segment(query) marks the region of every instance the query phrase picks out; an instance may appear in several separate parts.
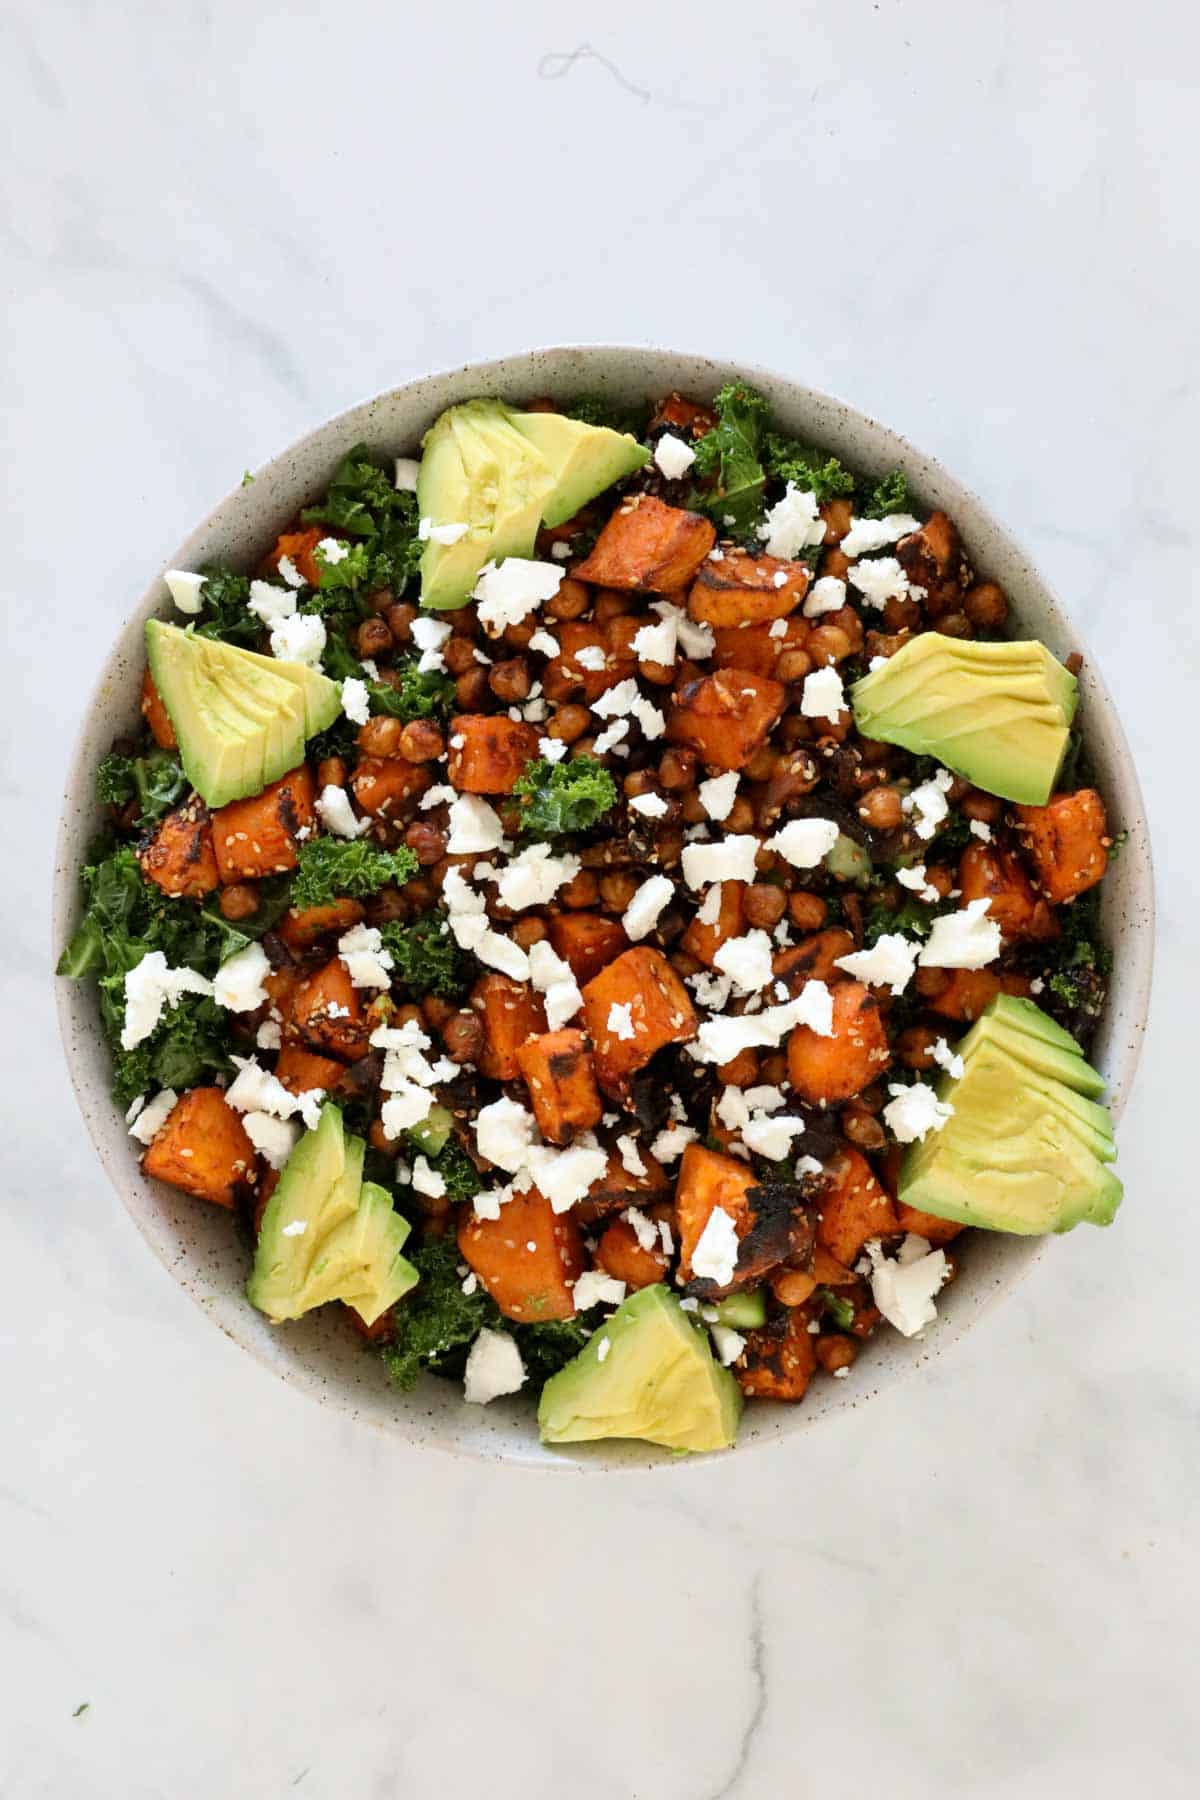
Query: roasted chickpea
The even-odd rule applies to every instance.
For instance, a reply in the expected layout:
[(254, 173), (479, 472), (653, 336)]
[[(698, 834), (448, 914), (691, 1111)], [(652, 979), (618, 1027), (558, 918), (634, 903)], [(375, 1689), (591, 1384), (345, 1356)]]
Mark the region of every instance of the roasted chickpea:
[(390, 1138), (386, 1135), (381, 1119), (377, 1118), (372, 1121), (368, 1131), (368, 1136), (371, 1146), (377, 1153), (389, 1158), (395, 1158), (399, 1152), (399, 1140)]
[(699, 960), (683, 950), (674, 950), (669, 957), (670, 964), (681, 979), (685, 979), (689, 976), (698, 973), (704, 966)]
[(366, 596), (366, 604), (369, 612), (386, 617), (389, 609), (395, 602), (395, 594), (391, 588), (384, 586), (370, 591)]
[(807, 644), (807, 653), (816, 668), (834, 666), (848, 657), (852, 650), (851, 638), (841, 626), (822, 625), (815, 628), (810, 635)]
[(772, 929), (783, 918), (787, 905), (787, 896), (783, 888), (773, 883), (754, 883), (746, 888), (743, 899), (745, 918), (748, 925), (755, 928)]
[(525, 700), (531, 691), (532, 679), (529, 664), (523, 657), (517, 656), (495, 664), (488, 674), (488, 685), (495, 696), (506, 705)]
[(902, 824), (904, 818), (901, 793), (896, 787), (881, 785), (873, 788), (864, 794), (858, 805), (858, 817), (873, 830), (888, 831), (896, 829)]
[(414, 852), (421, 867), (434, 867), (446, 853), (446, 838), (443, 832), (428, 820), (418, 819), (409, 824), (405, 829), (403, 842)]
[(825, 900), (814, 894), (803, 892), (793, 892), (787, 896), (787, 910), (790, 921), (800, 932), (811, 932), (821, 929), (826, 920), (828, 909)]
[(937, 892), (940, 899), (947, 899), (955, 884), (954, 872), (944, 865), (931, 865), (926, 868), (926, 885), (934, 888)]
[(921, 611), (919, 604), (911, 598), (893, 596), (886, 601), (882, 613), (882, 618), (888, 632), (893, 634), (910, 631), (920, 623)]
[(871, 1151), (882, 1149), (886, 1142), (886, 1133), (882, 1125), (871, 1114), (846, 1106), (841, 1115), (841, 1128), (846, 1139), (860, 1150)]
[(411, 639), (411, 626), (417, 615), (417, 607), (405, 602), (392, 602), (386, 609), (385, 618), (394, 641), (398, 644), (407, 644)]
[(484, 705), (490, 692), (487, 673), (483, 666), (474, 666), (458, 676), (455, 684), (456, 702), (459, 708), (466, 712), (479, 711)]
[(560, 890), (558, 897), (562, 905), (574, 911), (595, 906), (599, 897), (599, 884), (596, 876), (592, 871), (583, 869)]
[(687, 825), (706, 822), (709, 816), (697, 789), (693, 788), (684, 793), (680, 802), (680, 815)]
[(442, 647), (442, 655), (446, 668), (451, 674), (458, 676), (480, 665), (476, 657), (475, 648), (470, 640), (460, 637), (452, 637)]
[(460, 1064), (476, 1061), (483, 1047), (485, 1034), (483, 1022), (476, 1012), (465, 1009), (453, 1013), (442, 1025), (442, 1037), (447, 1056), (453, 1061)]
[(754, 1049), (746, 1049), (726, 1063), (718, 1067), (717, 1072), (718, 1079), (726, 1085), (744, 1088), (755, 1084), (758, 1078), (759, 1068), (759, 1059)]
[(975, 634), (975, 628), (964, 611), (956, 610), (944, 613), (938, 620), (937, 629), (941, 635), (962, 639), (972, 639)]
[(752, 802), (745, 795), (738, 795), (725, 819), (721, 823), (724, 830), (730, 833), (744, 834), (752, 829), (754, 822), (754, 810)]
[(611, 911), (623, 913), (632, 900), (641, 884), (638, 876), (627, 870), (613, 870), (602, 875), (599, 880), (599, 895), (605, 906)]
[(675, 679), (676, 665), (640, 660), (638, 664), (638, 674), (652, 685), (663, 686), (670, 686)]
[(859, 1345), (853, 1337), (842, 1333), (828, 1333), (817, 1336), (814, 1348), (817, 1361), (826, 1374), (833, 1375), (843, 1368), (849, 1368), (859, 1355)]
[(527, 950), (535, 943), (546, 939), (548, 928), (544, 918), (527, 914), (517, 919), (508, 934), (520, 948)]
[(569, 577), (561, 582), (558, 591), (544, 606), (543, 611), (548, 618), (563, 621), (579, 619), (591, 606), (591, 593), (585, 584)]
[(318, 765), (317, 774), (317, 787), (321, 790), (329, 786), (344, 787), (347, 775), (346, 765), (343, 759), (335, 756), (323, 759)]
[(587, 731), (592, 724), (590, 710), (585, 706), (574, 704), (558, 706), (545, 727), (547, 735), (561, 742), (572, 744)]
[(611, 589), (600, 589), (596, 594), (593, 610), (593, 615), (597, 624), (602, 624), (612, 619), (632, 612), (637, 601), (634, 595)]
[(801, 683), (814, 667), (813, 659), (806, 650), (797, 648), (784, 650), (777, 659), (774, 673), (775, 679), (786, 684)]
[(972, 789), (960, 800), (960, 809), (968, 818), (981, 821), (990, 825), (998, 822), (1002, 815), (1004, 804), (1002, 800), (979, 789)]
[(963, 612), (975, 627), (984, 630), (999, 630), (1006, 624), (1008, 613), (1008, 603), (1002, 589), (994, 582), (986, 581), (975, 585), (968, 590), (963, 601)]
[(933, 967), (918, 967), (915, 973), (913, 984), (917, 992), (925, 999), (935, 999), (950, 985), (951, 975), (949, 971)]
[(398, 741), (398, 753), (403, 759), (416, 764), (437, 760), (444, 754), (445, 744), (443, 732), (431, 719), (415, 719), (404, 725)]
[(506, 627), (502, 635), (502, 640), (506, 646), (519, 650), (526, 648), (538, 628), (536, 620), (531, 617), (516, 622)]
[(250, 918), (258, 909), (260, 901), (258, 888), (250, 883), (235, 883), (221, 890), (219, 902), (220, 911), (225, 918), (231, 921), (238, 921)]
[(381, 617), (374, 617), (364, 620), (358, 627), (355, 636), (358, 657), (373, 659), (391, 652), (394, 647), (392, 635), (387, 623)]
[(386, 759), (397, 756), (404, 727), (399, 719), (384, 715), (380, 715), (370, 719), (358, 732), (356, 741), (359, 749), (368, 756)]
[(933, 1047), (944, 1034), (935, 1028), (927, 1026), (912, 1026), (900, 1033), (896, 1040), (895, 1047), (899, 1059), (910, 1069), (922, 1071), (934, 1066)]
[(691, 750), (671, 748), (665, 751), (659, 764), (658, 777), (661, 786), (669, 792), (682, 792), (696, 784), (698, 758)]
[(765, 1057), (761, 1062), (758, 1079), (763, 1085), (782, 1086), (788, 1080), (788, 1064), (786, 1052), (777, 1052)]
[(445, 620), (450, 626), (453, 635), (473, 638), (477, 636), (479, 623), (477, 607), (471, 602), (448, 613)]

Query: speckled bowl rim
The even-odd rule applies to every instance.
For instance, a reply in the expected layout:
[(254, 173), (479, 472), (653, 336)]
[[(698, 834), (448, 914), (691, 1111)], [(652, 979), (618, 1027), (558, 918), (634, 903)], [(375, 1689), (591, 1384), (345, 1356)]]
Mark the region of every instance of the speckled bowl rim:
[[(1081, 717), (1087, 755), (1107, 799), (1113, 829), (1129, 831), (1129, 844), (1105, 881), (1103, 921), (1115, 954), (1111, 990), (1093, 1056), (1108, 1081), (1113, 1116), (1119, 1119), (1134, 1079), (1148, 1012), (1154, 945), (1154, 881), (1146, 814), (1134, 766), (1111, 696), (1068, 614), (1006, 527), (935, 459), (847, 403), (747, 362), (637, 345), (565, 345), (525, 351), (418, 376), (333, 416), (268, 462), (219, 502), (162, 567), (188, 567), (221, 555), (252, 561), (354, 441), (405, 454), (443, 407), (474, 394), (497, 392), (514, 399), (593, 392), (650, 397), (676, 388), (705, 395), (736, 376), (764, 390), (784, 425), (874, 474), (902, 463), (921, 506), (943, 506), (956, 519), (977, 568), (1006, 586), (1019, 627), (1048, 641), (1059, 656), (1082, 652)], [(57, 1009), (68, 1069), (84, 1121), (108, 1176), (145, 1240), (177, 1283), (236, 1344), (311, 1397), (387, 1432), (399, 1444), (522, 1466), (584, 1472), (661, 1469), (680, 1460), (647, 1446), (622, 1442), (551, 1450), (540, 1445), (528, 1403), (501, 1401), (486, 1409), (466, 1407), (454, 1385), (428, 1376), (407, 1396), (390, 1389), (378, 1361), (351, 1342), (343, 1324), (320, 1316), (274, 1331), (244, 1298), (246, 1252), (227, 1215), (144, 1178), (109, 1089), (108, 1064), (91, 985), (57, 980)], [(974, 1234), (964, 1247), (964, 1273), (941, 1300), (939, 1322), (922, 1341), (887, 1333), (868, 1343), (849, 1381), (815, 1383), (802, 1407), (748, 1405), (737, 1449), (743, 1457), (874, 1398), (905, 1374), (941, 1355), (1002, 1295), (1012, 1292), (1044, 1250), (1046, 1240)], [(90, 796), (97, 757), (136, 717), (145, 618), (170, 615), (160, 571), (125, 622), (93, 688), (72, 755), (57, 836), (52, 906), (55, 951), (68, 941), (78, 910), (77, 869), (99, 816)]]

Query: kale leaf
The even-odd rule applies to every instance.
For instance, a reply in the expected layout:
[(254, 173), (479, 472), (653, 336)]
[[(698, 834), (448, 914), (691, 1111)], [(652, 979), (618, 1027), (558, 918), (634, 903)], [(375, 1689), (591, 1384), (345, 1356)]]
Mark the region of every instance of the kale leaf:
[(291, 892), (291, 902), (298, 910), (327, 905), (340, 898), (361, 898), (372, 894), (385, 885), (403, 885), (417, 872), (418, 864), (415, 855), (406, 847), (386, 851), (362, 839), (351, 840), (322, 836), (307, 840), (300, 848), (298, 865)]
[(247, 608), (251, 588), (249, 578), (221, 566), (207, 565), (201, 570), (206, 578), (201, 589), (202, 614), (195, 627), (196, 634), (247, 647), (256, 647), (262, 637), (263, 622)]
[(855, 487), (855, 479), (837, 457), (808, 449), (799, 442), (772, 431), (764, 438), (763, 459), (770, 477), (785, 485), (791, 483), (800, 491), (813, 493), (819, 505), (830, 499), (851, 494)]
[(430, 1240), (410, 1257), (420, 1276), (418, 1284), (396, 1307), (394, 1337), (380, 1349), (390, 1379), (402, 1390), (412, 1389), (424, 1368), (435, 1367), (450, 1353), (472, 1342), (482, 1328), (501, 1326), (500, 1313), (480, 1283), (469, 1296), (462, 1291), (463, 1278), (458, 1274), (459, 1256), (453, 1233), (443, 1239)]
[[(418, 537), (419, 518), (416, 496), (410, 490), (398, 490), (388, 473), (375, 462), (366, 444), (353, 447), (336, 469), (324, 499), (302, 510), (302, 522), (327, 525), (340, 533), (363, 540), (361, 557), (353, 561), (352, 581), (374, 588), (387, 587), (399, 596), (417, 570), (423, 548)], [(322, 570), (322, 588), (347, 583), (326, 583), (325, 573), (346, 568), (345, 561)]]
[(650, 411), (644, 406), (619, 404), (594, 394), (585, 394), (563, 402), (560, 409), (563, 415), (590, 425), (629, 434), (640, 438), (648, 421)]
[(143, 828), (156, 823), (171, 809), (182, 802), (191, 789), (177, 756), (165, 749), (154, 748), (134, 758), (114, 751), (102, 759), (96, 774), (97, 795), (102, 804), (123, 808), (137, 800), (139, 808), (135, 824)]
[(455, 682), (453, 677), (441, 671), (420, 671), (417, 657), (404, 658), (390, 670), (388, 681), (370, 678), (352, 649), (341, 624), (328, 629), (323, 662), (324, 672), (336, 680), (358, 678), (366, 683), (372, 714), (396, 717), (406, 723), (414, 719), (432, 717), (447, 718), (455, 703)]
[(898, 466), (867, 490), (861, 506), (861, 516), (868, 518), (882, 518), (892, 514), (908, 512), (910, 504), (907, 477), (903, 469)]
[(874, 946), (882, 935), (899, 933), (911, 937), (923, 938), (929, 934), (938, 909), (920, 902), (915, 895), (907, 899), (895, 910), (880, 904), (873, 906), (868, 913), (864, 928), (864, 947), (869, 949)]
[(617, 788), (612, 776), (596, 758), (584, 755), (565, 762), (551, 763), (542, 758), (530, 765), (514, 785), (513, 793), (521, 801), (520, 832), (542, 839), (589, 829), (617, 803)]
[(694, 502), (731, 529), (746, 531), (761, 517), (765, 477), (760, 451), (769, 411), (766, 397), (744, 383), (728, 383), (717, 393), (712, 404), (718, 423), (695, 443), (695, 471), (698, 476), (716, 477), (716, 489), (696, 493)]
[(470, 981), (470, 963), (450, 932), (445, 911), (431, 908), (409, 924), (393, 920), (382, 927), (383, 946), (393, 955), (393, 977), (416, 999), (432, 992), (446, 999), (460, 998)]
[(526, 1389), (535, 1391), (569, 1362), (585, 1347), (593, 1331), (578, 1316), (569, 1319), (529, 1324), (519, 1324), (512, 1328), (526, 1371)]

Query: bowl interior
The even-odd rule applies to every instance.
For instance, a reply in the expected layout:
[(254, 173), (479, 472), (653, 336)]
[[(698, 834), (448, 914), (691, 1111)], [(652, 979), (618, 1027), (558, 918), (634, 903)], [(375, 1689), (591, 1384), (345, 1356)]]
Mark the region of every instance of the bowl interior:
[[(1079, 635), (1019, 546), (972, 494), (897, 434), (834, 399), (766, 371), (685, 354), (622, 347), (585, 347), (530, 352), (421, 378), (336, 417), (274, 459), (215, 508), (165, 565), (189, 568), (211, 560), (249, 567), (301, 504), (323, 488), (342, 454), (360, 440), (384, 454), (415, 452), (423, 432), (444, 407), (476, 395), (496, 392), (513, 401), (596, 392), (623, 401), (656, 397), (674, 388), (704, 396), (738, 375), (763, 389), (785, 428), (873, 474), (902, 462), (920, 504), (945, 507), (958, 524), (973, 563), (1008, 591), (1020, 631), (1043, 639), (1058, 656), (1082, 651), (1081, 714), (1088, 758), (1107, 800), (1113, 829), (1130, 833), (1128, 845), (1103, 884), (1103, 922), (1115, 958), (1110, 999), (1093, 1052), (1119, 1115), (1133, 1079), (1148, 1005), (1153, 939), (1153, 883), (1146, 820), (1131, 757), (1107, 691)], [(273, 1329), (245, 1300), (246, 1252), (226, 1213), (142, 1178), (132, 1141), (110, 1096), (108, 1059), (88, 985), (58, 981), (59, 1016), (70, 1072), (85, 1120), (108, 1174), (148, 1244), (210, 1319), (246, 1350), (319, 1400), (359, 1416), (406, 1443), (560, 1469), (661, 1466), (670, 1459), (648, 1447), (614, 1442), (563, 1452), (540, 1447), (528, 1405), (515, 1400), (468, 1408), (455, 1384), (427, 1376), (412, 1395), (390, 1389), (380, 1364), (329, 1310), (283, 1329)], [(1041, 1240), (973, 1233), (963, 1246), (962, 1274), (939, 1302), (939, 1321), (922, 1342), (887, 1333), (869, 1342), (850, 1382), (818, 1382), (801, 1407), (753, 1405), (746, 1410), (738, 1451), (772, 1443), (870, 1395), (953, 1343), (997, 1296), (1015, 1286), (1040, 1251)], [(64, 799), (57, 845), (54, 904), (57, 942), (66, 942), (78, 911), (77, 870), (97, 823), (91, 772), (114, 738), (137, 721), (144, 619), (172, 614), (158, 572), (106, 660), (83, 724)]]

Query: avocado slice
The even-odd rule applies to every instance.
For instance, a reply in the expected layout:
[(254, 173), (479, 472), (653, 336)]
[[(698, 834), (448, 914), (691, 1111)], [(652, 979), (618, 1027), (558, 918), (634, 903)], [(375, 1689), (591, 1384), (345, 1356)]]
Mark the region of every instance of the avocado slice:
[(418, 1271), (401, 1253), (412, 1228), (408, 1221), (395, 1211), (391, 1194), (379, 1184), (362, 1182), (355, 1214), (332, 1231), (320, 1248), (320, 1271), (314, 1268), (313, 1275), (319, 1282), (320, 1300), (307, 1289), (302, 1297), (305, 1311), (327, 1299), (339, 1299), (352, 1307), (369, 1327), (419, 1281)]
[(152, 619), (146, 625), (146, 647), (151, 673), (174, 727), (185, 773), (204, 801), (214, 808), (259, 792), (303, 761), (307, 734), (326, 727), (340, 711), (339, 685), (316, 671), (271, 658)]
[(618, 481), (644, 466), (650, 459), (650, 451), (630, 435), (591, 425), (554, 413), (513, 413), (509, 415), (515, 427), (535, 445), (555, 474), (555, 484), (542, 512), (542, 522), (551, 528), (573, 517), (584, 505)]
[(999, 797), (1027, 804), (1042, 804), (1049, 798), (1062, 765), (1077, 702), (1076, 680), (1039, 641), (990, 642), (957, 640), (929, 631), (907, 642), (885, 665), (854, 683), (850, 694), (856, 725), (864, 735), (937, 757), (946, 767)]
[(734, 1443), (743, 1400), (735, 1378), (714, 1360), (706, 1332), (691, 1323), (676, 1297), (662, 1284), (654, 1284), (628, 1296), (576, 1357), (544, 1385), (537, 1416), (542, 1442), (553, 1444), (613, 1438), (640, 1439), (672, 1449), (698, 1451), (726, 1448)]
[[(341, 1111), (331, 1104), (323, 1105), (317, 1127), (304, 1133), (292, 1151), (263, 1213), (247, 1295), (254, 1305), (274, 1319), (295, 1316), (287, 1310), (291, 1297), (303, 1287), (319, 1248), (321, 1213), (327, 1199), (333, 1194), (346, 1171), (346, 1142)], [(303, 1232), (287, 1228), (303, 1225)]]

